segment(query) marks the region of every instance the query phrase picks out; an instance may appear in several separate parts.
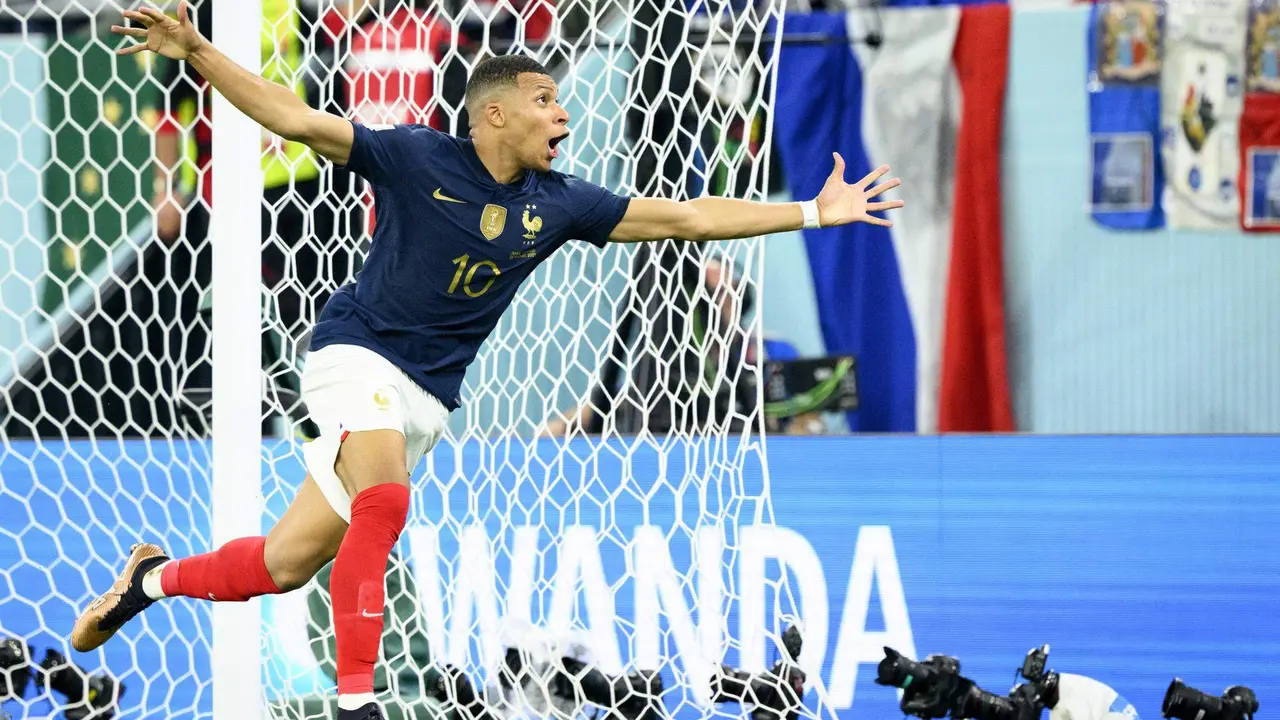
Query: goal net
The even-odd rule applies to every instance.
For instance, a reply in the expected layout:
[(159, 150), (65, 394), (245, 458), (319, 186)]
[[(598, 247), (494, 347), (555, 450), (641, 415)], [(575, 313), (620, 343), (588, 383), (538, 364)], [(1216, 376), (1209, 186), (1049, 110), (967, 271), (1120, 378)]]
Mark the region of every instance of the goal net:
[[(575, 242), (541, 264), (471, 368), (447, 435), (414, 474), (410, 521), (388, 567), (387, 621), (375, 685), (389, 718), (458, 715), (440, 689), (462, 674), (498, 715), (741, 716), (757, 704), (825, 717), (817, 669), (826, 642), (825, 613), (799, 607), (777, 552), (786, 535), (772, 525), (760, 398), (759, 286), (763, 247), (752, 240), (704, 245), (671, 241), (603, 249)], [(15, 698), (23, 717), (113, 697), (123, 716), (203, 717), (227, 689), (211, 681), (211, 606), (185, 601), (159, 603), (99, 652), (73, 655), (64, 641), (76, 612), (115, 575), (133, 541), (159, 542), (177, 557), (212, 546), (211, 307), (238, 288), (211, 285), (208, 221), (216, 204), (209, 195), (209, 94), (198, 78), (162, 58), (113, 56), (117, 5), (38, 1), (0, 11), (0, 63), (15, 80), (0, 91), (1, 254), (4, 452), (0, 459), (0, 636), (19, 639), (33, 661), (71, 674), (45, 670)], [(709, 194), (764, 200), (768, 184), (771, 98), (782, 2), (594, 2), (563, 0), (345, 3), (263, 0), (263, 73), (325, 109), (369, 123), (420, 122), (465, 135), (462, 92), (469, 69), (488, 53), (523, 52), (541, 59), (556, 77), (572, 131), (556, 167), (624, 193), (684, 199)], [(364, 183), (293, 145), (262, 136), (262, 318), (263, 532), (280, 516), (303, 478), (302, 447), (314, 430), (297, 393), (310, 325), (329, 293), (356, 275), (377, 216)], [(306, 588), (261, 602), (262, 705), (272, 717), (335, 718), (334, 644), (325, 568)], [(801, 618), (807, 643), (798, 663), (809, 676), (802, 706), (793, 707), (794, 677), (782, 633)], [(57, 686), (54, 676), (98, 683), (95, 694)], [(757, 676), (747, 687), (725, 676), (722, 663)], [(602, 698), (599, 677), (636, 685)], [(508, 218), (535, 232), (539, 218), (512, 210)], [(762, 674), (781, 660), (783, 681)]]

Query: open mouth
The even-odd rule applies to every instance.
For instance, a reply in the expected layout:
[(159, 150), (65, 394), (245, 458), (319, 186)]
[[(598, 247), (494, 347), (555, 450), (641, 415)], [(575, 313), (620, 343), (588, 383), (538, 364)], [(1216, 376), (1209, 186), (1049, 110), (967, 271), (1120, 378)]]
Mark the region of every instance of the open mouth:
[(556, 158), (560, 155), (557, 147), (564, 139), (568, 137), (569, 133), (567, 132), (559, 136), (550, 139), (548, 143), (549, 149), (549, 154), (552, 159)]

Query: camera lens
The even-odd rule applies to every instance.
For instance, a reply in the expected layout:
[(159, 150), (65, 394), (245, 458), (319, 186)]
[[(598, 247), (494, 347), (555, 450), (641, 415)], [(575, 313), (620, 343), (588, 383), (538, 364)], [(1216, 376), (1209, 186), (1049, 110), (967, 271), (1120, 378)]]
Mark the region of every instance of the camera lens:
[(969, 691), (961, 703), (956, 718), (973, 718), (977, 720), (1017, 720), (1019, 715), (1017, 706), (1006, 697), (998, 696), (974, 686)]
[(926, 684), (932, 679), (934, 672), (931, 668), (911, 660), (889, 647), (884, 648), (886, 656), (878, 665), (876, 683), (905, 689), (913, 684)]
[[(1180, 679), (1176, 678), (1171, 682), (1162, 704), (1162, 714), (1166, 717), (1181, 720), (1214, 720), (1220, 717), (1223, 710), (1223, 704), (1221, 700), (1184, 684)], [(1196, 716), (1203, 712), (1203, 717), (1198, 719)]]
[(1237, 720), (1241, 718), (1251, 718), (1258, 707), (1256, 696), (1249, 688), (1242, 686), (1230, 686), (1222, 697), (1214, 697), (1184, 683), (1176, 677), (1171, 683), (1162, 704), (1162, 714), (1167, 718), (1176, 718), (1180, 720)]

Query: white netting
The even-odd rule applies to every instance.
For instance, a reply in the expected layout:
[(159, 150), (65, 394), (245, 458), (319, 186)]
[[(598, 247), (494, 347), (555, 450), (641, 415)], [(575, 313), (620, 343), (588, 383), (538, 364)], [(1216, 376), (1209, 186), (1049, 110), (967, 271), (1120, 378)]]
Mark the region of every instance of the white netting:
[[(152, 221), (154, 135), (165, 103), (150, 58), (115, 58), (113, 40), (82, 5), (5, 2), (0, 9), (0, 305), (0, 438), (0, 637), (18, 640), (19, 657), (47, 667), (15, 689), (13, 656), (0, 657), (2, 713), (15, 717), (43, 717), (89, 711), (85, 675), (95, 677), (94, 705), (108, 705), (123, 686), (123, 707), (155, 713), (172, 705), (174, 717), (188, 717), (211, 703), (208, 609), (188, 604), (166, 605), (99, 653), (72, 653), (66, 637), (79, 610), (112, 582), (133, 542), (159, 540), (176, 555), (203, 552), (210, 544), (210, 444), (185, 421), (195, 417), (179, 392), (184, 377), (206, 351), (207, 337), (195, 321), (201, 286), (208, 283), (208, 270), (193, 267), (205, 243), (196, 212), (164, 243), (155, 240)], [(99, 16), (105, 24), (119, 19), (114, 9)], [(62, 664), (58, 656), (68, 657), (82, 673)]]
[[(758, 398), (756, 298), (762, 257), (758, 240), (704, 246), (671, 242), (599, 249), (573, 242), (535, 272), (470, 371), (449, 435), (414, 474), (414, 510), (388, 576), (388, 622), (377, 683), (389, 717), (433, 717), (439, 705), (421, 699), (447, 662), (481, 685), (497, 684), (505, 648), (517, 643), (586, 657), (604, 673), (657, 672), (664, 682), (657, 706), (679, 717), (744, 714), (751, 705), (708, 706), (709, 684), (721, 661), (762, 671), (777, 658), (786, 617), (800, 611), (770, 558), (783, 538), (772, 528)], [(117, 10), (35, 6), (36, 14), (0, 16), (27, 33), (0, 48), (16, 82), (4, 89), (5, 127), (3, 212), (22, 220), (4, 224), (7, 371), (5, 453), (0, 462), (0, 633), (63, 652), (73, 614), (112, 578), (134, 540), (159, 541), (177, 556), (209, 549), (207, 200), (201, 192), (207, 91), (168, 62), (113, 58), (102, 27), (118, 20)], [(369, 121), (422, 121), (461, 134), (461, 84), (483, 50), (521, 50), (542, 59), (556, 76), (573, 132), (556, 167), (623, 192), (683, 199), (709, 193), (763, 200), (768, 166), (768, 118), (780, 3), (551, 2), (407, 4), (382, 1), (335, 22), (332, 3), (262, 2), (269, 21), (263, 71), (303, 92), (312, 104)], [(266, 529), (283, 511), (302, 479), (301, 440), (312, 430), (296, 395), (307, 330), (326, 294), (354, 275), (369, 238), (364, 183), (264, 136), (264, 430)], [(89, 673), (105, 672), (125, 685), (123, 712), (181, 717), (208, 713), (211, 703), (208, 606), (180, 600), (158, 605), (99, 652), (72, 658)], [(306, 588), (264, 603), (263, 652), (267, 699), (276, 717), (334, 717), (333, 646), (325, 570)], [(182, 193), (179, 228), (152, 225), (154, 160), (170, 167), (162, 127), (171, 114), (179, 142), (171, 176)], [(24, 715), (63, 696), (31, 687), (23, 701)], [(13, 177), (27, 177), (35, 192), (25, 197)], [(271, 158), (292, 169), (273, 180)], [(77, 212), (87, 216), (82, 232), (67, 220)], [(804, 714), (820, 713), (811, 693)], [(89, 267), (94, 247), (107, 259)]]

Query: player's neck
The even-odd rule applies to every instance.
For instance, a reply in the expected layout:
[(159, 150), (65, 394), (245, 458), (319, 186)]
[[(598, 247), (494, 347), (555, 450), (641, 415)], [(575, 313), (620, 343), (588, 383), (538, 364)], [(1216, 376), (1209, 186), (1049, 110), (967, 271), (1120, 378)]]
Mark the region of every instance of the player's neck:
[(511, 153), (505, 152), (503, 147), (496, 143), (473, 140), (473, 145), (477, 155), (483, 165), (496, 182), (500, 184), (509, 184), (517, 181), (523, 176), (525, 171)]

